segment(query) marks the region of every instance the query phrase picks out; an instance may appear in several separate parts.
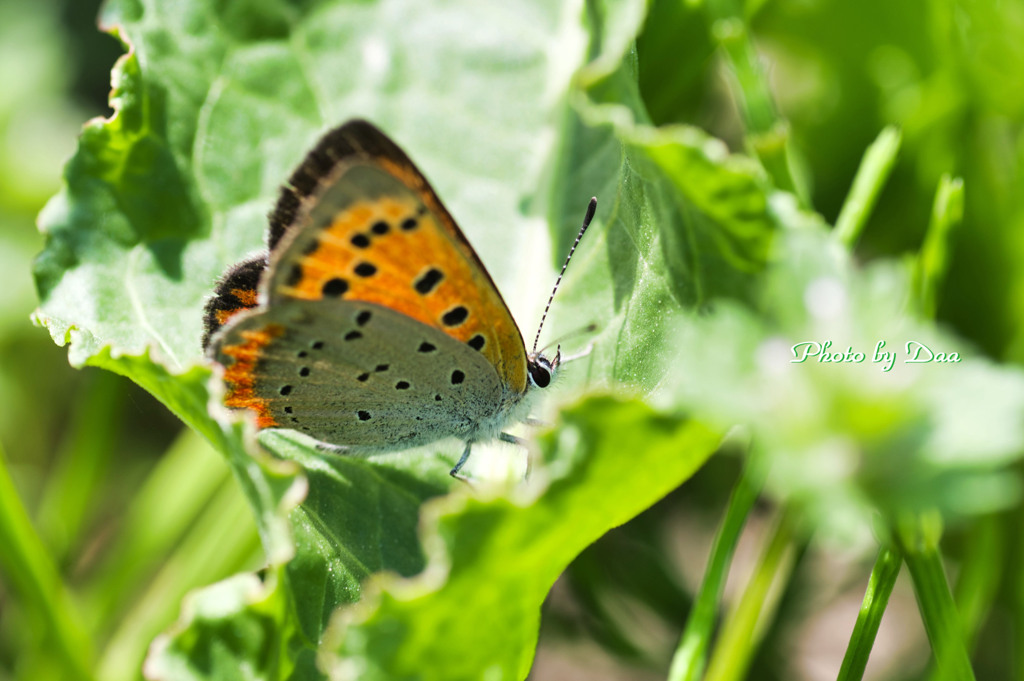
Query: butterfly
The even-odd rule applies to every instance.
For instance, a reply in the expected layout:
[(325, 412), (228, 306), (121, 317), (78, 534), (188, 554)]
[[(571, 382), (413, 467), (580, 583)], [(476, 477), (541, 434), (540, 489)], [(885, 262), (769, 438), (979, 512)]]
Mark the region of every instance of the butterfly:
[[(354, 119), (325, 134), (288, 179), (269, 218), (268, 249), (231, 267), (222, 275), (205, 307), (203, 346), (207, 355), (223, 367), (226, 406), (254, 411), (258, 428), (292, 428), (342, 451), (370, 453), (406, 449), (453, 436), (467, 443), (451, 474), (458, 478), (475, 442), (497, 439), (519, 441), (502, 429), (527, 417), (530, 394), (550, 385), (562, 361), (560, 350), (551, 359), (537, 351), (527, 352), (522, 335), (485, 267), (422, 173), (393, 141), (369, 122)], [(577, 243), (593, 217), (597, 200), (592, 198)]]

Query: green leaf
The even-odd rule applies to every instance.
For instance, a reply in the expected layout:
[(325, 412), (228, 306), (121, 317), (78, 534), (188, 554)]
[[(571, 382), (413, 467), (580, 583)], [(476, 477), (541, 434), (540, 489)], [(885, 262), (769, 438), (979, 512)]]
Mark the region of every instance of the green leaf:
[[(772, 189), (762, 169), (749, 158), (729, 154), (724, 144), (692, 126), (651, 127), (639, 92), (637, 55), (632, 43), (644, 20), (636, 2), (595, 3), (589, 9), (596, 34), (591, 61), (577, 74), (556, 168), (565, 174), (553, 178), (549, 220), (552, 225), (570, 224), (579, 217), (588, 192), (599, 196), (598, 222), (606, 228), (591, 231), (568, 271), (556, 302), (562, 311), (550, 324), (559, 334), (596, 322), (602, 332), (594, 338), (594, 351), (586, 378), (590, 384), (627, 383), (650, 391), (662, 378), (666, 369), (664, 349), (673, 343), (672, 336), (681, 311), (704, 307), (718, 297), (752, 300), (780, 223), (772, 206)], [(569, 249), (572, 231), (556, 233), (556, 254)]]
[(145, 667), (146, 677), (161, 679), (271, 679), (278, 678), (311, 679), (320, 678), (311, 656), (294, 647), (301, 644), (301, 638), (287, 614), (289, 603), (279, 572), (268, 572), (262, 580), (252, 574), (241, 574), (192, 594), (184, 601), (182, 618), (172, 630), (156, 640)]

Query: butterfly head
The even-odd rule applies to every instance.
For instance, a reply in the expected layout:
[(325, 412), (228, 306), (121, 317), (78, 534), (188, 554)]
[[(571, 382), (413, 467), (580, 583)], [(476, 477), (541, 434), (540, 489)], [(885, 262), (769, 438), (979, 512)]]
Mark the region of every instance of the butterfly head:
[(549, 359), (539, 352), (530, 353), (527, 359), (527, 363), (529, 382), (532, 387), (541, 388), (545, 388), (550, 385), (561, 362), (560, 347), (553, 358)]

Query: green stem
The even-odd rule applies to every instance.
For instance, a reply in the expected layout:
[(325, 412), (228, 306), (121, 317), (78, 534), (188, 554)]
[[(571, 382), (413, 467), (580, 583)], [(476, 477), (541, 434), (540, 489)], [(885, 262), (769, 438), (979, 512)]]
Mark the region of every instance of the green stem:
[(837, 219), (833, 236), (848, 249), (852, 251), (873, 209), (878, 197), (894, 166), (901, 143), (901, 132), (893, 127), (886, 127), (868, 148), (863, 157), (852, 186)]
[(1019, 539), (1020, 535), (1020, 528), (1024, 522), (1024, 505), (1019, 504), (1008, 516), (1008, 528), (1004, 528), (1010, 553), (1006, 568), (1007, 578), (1007, 591), (1009, 595), (1009, 631), (1010, 667), (1012, 671), (1009, 677), (1013, 681), (1024, 681), (1024, 550)]
[[(973, 650), (985, 619), (989, 615), (1003, 576), (1006, 550), (1000, 516), (988, 516), (979, 519), (966, 539), (968, 544), (954, 590), (955, 600), (968, 650)], [(934, 681), (941, 679), (940, 671), (936, 670), (929, 676)]]
[(775, 129), (782, 120), (776, 110), (768, 80), (751, 40), (745, 21), (731, 0), (710, 0), (707, 6), (714, 16), (712, 27), (713, 36), (726, 55), (732, 73), (739, 87), (741, 113), (748, 131), (756, 135), (765, 134)]
[(968, 545), (954, 591), (955, 599), (968, 646), (973, 648), (985, 620), (996, 597), (1005, 564), (1005, 549), (1000, 519), (997, 515), (980, 518), (967, 538)]
[(914, 294), (917, 307), (922, 318), (934, 319), (937, 307), (938, 288), (944, 278), (947, 268), (949, 239), (953, 229), (962, 222), (964, 201), (964, 187), (962, 179), (944, 175), (940, 180), (933, 205), (929, 224), (924, 243), (918, 255), (914, 270)]
[(941, 534), (941, 521), (936, 513), (915, 517), (901, 524), (897, 534), (903, 548), (905, 560), (913, 582), (915, 593), (924, 624), (938, 668), (939, 678), (945, 681), (971, 681), (975, 679), (971, 666), (960, 618), (946, 578), (938, 546), (938, 540)]
[(796, 525), (796, 514), (791, 510), (784, 510), (745, 590), (735, 608), (726, 619), (711, 659), (705, 681), (738, 681), (743, 678), (759, 643), (765, 627), (773, 615), (783, 590), (781, 586), (787, 581), (794, 565)]
[(894, 585), (899, 574), (902, 562), (902, 557), (898, 550), (884, 546), (880, 551), (871, 574), (862, 604), (838, 677), (838, 681), (856, 681), (862, 678), (883, 616)]
[(734, 552), (747, 517), (757, 497), (760, 485), (751, 480), (750, 465), (741, 475), (730, 499), (726, 514), (713, 545), (707, 569), (670, 668), (669, 681), (696, 681), (701, 678), (706, 663), (707, 651), (714, 632), (719, 603)]
[(0, 448), (0, 568), (25, 608), (37, 616), (47, 629), (48, 639), (44, 645), (51, 647), (63, 668), (65, 679), (91, 680), (90, 667), (91, 643), (72, 606), (71, 599), (47, 549), (34, 528), (12, 480), (2, 448)]

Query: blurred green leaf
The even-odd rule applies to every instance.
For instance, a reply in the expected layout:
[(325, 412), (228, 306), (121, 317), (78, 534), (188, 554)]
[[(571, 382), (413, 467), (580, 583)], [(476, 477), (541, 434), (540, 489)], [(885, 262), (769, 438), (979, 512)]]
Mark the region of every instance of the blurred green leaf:
[[(760, 316), (734, 306), (721, 305), (715, 315), (679, 328), (676, 383), (664, 384), (672, 402), (685, 404), (713, 423), (749, 423), (770, 467), (766, 488), (777, 497), (802, 505), (829, 541), (869, 540), (875, 511), (893, 519), (905, 512), (938, 509), (948, 519), (981, 515), (1019, 502), (1021, 481), (1009, 465), (1020, 458), (1024, 428), (1024, 376), (1020, 371), (995, 365), (952, 336), (916, 319), (909, 309), (910, 269), (884, 262), (858, 270), (843, 249), (830, 246), (821, 230), (788, 232), (780, 256), (766, 278)], [(907, 363), (919, 355), (926, 363)]]
[(649, 6), (645, 23), (637, 41), (639, 68), (639, 84), (645, 106), (654, 124), (693, 122), (701, 113), (701, 107), (706, 104), (709, 66), (712, 62), (714, 48), (705, 16), (704, 8), (701, 4), (674, 0), (654, 0)]
[(839, 212), (864, 149), (886, 126), (898, 126), (902, 133), (900, 156), (857, 247), (862, 257), (898, 256), (918, 250), (924, 236), (935, 189), (944, 173), (962, 178), (970, 198), (964, 203), (963, 226), (953, 234), (948, 276), (942, 281), (936, 318), (993, 358), (1024, 359), (1024, 322), (1019, 263), (1024, 247), (1020, 228), (1024, 220), (1019, 188), (1023, 156), (1019, 145), (1022, 89), (1012, 75), (1022, 62), (1020, 34), (1024, 28), (1024, 8), (989, 0), (953, 5), (935, 0), (906, 4), (867, 0), (858, 4), (782, 2), (765, 4), (753, 23), (762, 58), (771, 64), (772, 85), (781, 114), (790, 121), (812, 188), (812, 205), (832, 221)]
[[(175, 619), (181, 605), (181, 599), (198, 584), (205, 584), (244, 569), (253, 569), (263, 564), (264, 557), (247, 500), (234, 485), (224, 485), (224, 464), (211, 458), (210, 448), (196, 447), (199, 455), (221, 465), (220, 476), (210, 476), (215, 487), (211, 490), (208, 483), (187, 487), (189, 476), (183, 476), (162, 489), (163, 497), (177, 497), (178, 504), (164, 504), (178, 514), (173, 518), (149, 524), (155, 535), (144, 540), (126, 531), (121, 547), (127, 546), (115, 560), (147, 546), (159, 550), (141, 560), (111, 570), (91, 593), (97, 600), (97, 605), (105, 605), (119, 615), (107, 639), (99, 662), (97, 676), (107, 681), (133, 681), (153, 639)], [(168, 530), (174, 530), (173, 524), (190, 523), (189, 531), (168, 547)], [(139, 520), (152, 519), (144, 505), (153, 500), (142, 493), (135, 500), (140, 503), (128, 510), (141, 511)], [(130, 604), (102, 602), (116, 595), (134, 597)], [(186, 513), (197, 501), (206, 504), (197, 518)], [(143, 589), (131, 589), (141, 573), (150, 579)], [(208, 464), (195, 467), (199, 475), (212, 467)], [(110, 616), (111, 612), (97, 608), (92, 615), (103, 614)], [(112, 588), (110, 579), (124, 578)], [(152, 565), (153, 556), (160, 560), (157, 566)]]

